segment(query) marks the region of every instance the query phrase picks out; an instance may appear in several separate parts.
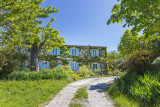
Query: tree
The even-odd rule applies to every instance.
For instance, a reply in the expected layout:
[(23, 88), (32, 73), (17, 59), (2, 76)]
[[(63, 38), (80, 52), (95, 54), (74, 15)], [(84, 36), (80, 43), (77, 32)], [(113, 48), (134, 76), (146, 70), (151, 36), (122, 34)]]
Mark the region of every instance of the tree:
[(121, 38), (121, 40), (119, 44), (118, 45), (118, 51), (124, 56), (125, 56), (132, 53), (133, 51), (137, 50), (146, 49), (149, 45), (148, 46), (145, 42), (145, 38), (144, 36), (140, 36), (140, 34), (138, 33), (132, 33), (131, 30), (127, 29), (129, 30), (126, 30)]
[(110, 18), (107, 23), (109, 25), (111, 23), (118, 23), (124, 21), (125, 21), (125, 25), (124, 23), (123, 27), (128, 26), (133, 26), (133, 27), (132, 31), (136, 31), (141, 32), (139, 31), (143, 30), (143, 32), (146, 36), (151, 35), (153, 35), (160, 36), (160, 4), (160, 0), (116, 0), (121, 2), (119, 3), (121, 4), (115, 4), (111, 12), (112, 12), (112, 14)]
[(1, 3), (0, 8), (0, 15), (1, 13), (0, 22), (1, 29), (0, 34), (2, 35), (0, 38), (4, 45), (11, 46), (17, 46), (25, 48), (30, 48), (29, 50), (31, 55), (30, 60), (30, 62), (31, 70), (35, 70), (37, 71), (39, 70), (38, 63), (38, 56), (42, 51), (46, 50), (50, 50), (54, 47), (61, 47), (64, 42), (64, 38), (59, 36), (59, 31), (55, 30), (54, 29), (50, 27), (55, 20), (55, 18), (51, 18), (51, 21), (45, 26), (47, 27), (39, 26), (43, 23), (40, 20), (40, 18), (46, 18), (50, 16), (49, 14), (54, 13), (60, 11), (55, 8), (56, 7), (48, 6), (47, 8), (43, 8), (40, 4), (44, 2), (44, 0), (17, 0), (11, 1), (5, 0)]

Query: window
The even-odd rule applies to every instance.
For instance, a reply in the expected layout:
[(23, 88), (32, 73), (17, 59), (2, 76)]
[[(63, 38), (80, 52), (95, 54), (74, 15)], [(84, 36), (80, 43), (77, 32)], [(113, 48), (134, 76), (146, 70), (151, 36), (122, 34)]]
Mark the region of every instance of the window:
[(76, 49), (72, 49), (72, 56), (76, 56)]
[(62, 63), (57, 63), (57, 67), (62, 66)]
[(43, 63), (42, 61), (42, 69), (46, 69), (47, 64), (48, 63), (44, 61)]
[(58, 55), (58, 49), (53, 48), (53, 55)]
[(93, 64), (93, 69), (95, 70), (96, 69), (97, 71), (97, 64)]
[(97, 49), (93, 50), (93, 56), (97, 56), (97, 50), (95, 50)]
[(77, 70), (77, 64), (75, 63), (73, 63), (72, 68), (73, 70)]

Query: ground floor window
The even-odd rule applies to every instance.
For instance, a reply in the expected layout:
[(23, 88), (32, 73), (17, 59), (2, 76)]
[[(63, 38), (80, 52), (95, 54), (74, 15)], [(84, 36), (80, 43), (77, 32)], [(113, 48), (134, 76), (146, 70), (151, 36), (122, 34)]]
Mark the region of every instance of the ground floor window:
[(57, 67), (62, 66), (62, 63), (57, 63)]
[(97, 70), (97, 64), (93, 64), (93, 69), (96, 70)]

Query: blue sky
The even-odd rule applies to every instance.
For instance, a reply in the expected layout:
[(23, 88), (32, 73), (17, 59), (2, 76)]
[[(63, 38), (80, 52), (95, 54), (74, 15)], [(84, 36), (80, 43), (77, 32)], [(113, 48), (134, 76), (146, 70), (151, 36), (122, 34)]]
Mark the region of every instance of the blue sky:
[[(107, 46), (107, 50), (109, 51), (113, 50), (117, 50), (117, 45), (120, 41), (120, 37), (122, 36), (124, 32), (124, 31), (129, 28), (122, 28), (123, 24), (119, 24), (117, 23), (108, 25), (106, 24), (111, 14), (111, 9), (113, 8), (114, 4), (118, 3), (117, 0), (45, 0), (44, 4), (41, 5), (44, 7), (51, 5), (61, 10), (57, 13), (55, 13), (51, 15), (51, 17), (55, 17), (56, 19), (57, 20), (53, 23), (52, 27), (60, 32), (60, 36), (62, 36), (65, 38), (68, 45), (82, 45), (101, 46)], [(44, 25), (51, 19), (49, 18), (42, 20), (44, 21)]]

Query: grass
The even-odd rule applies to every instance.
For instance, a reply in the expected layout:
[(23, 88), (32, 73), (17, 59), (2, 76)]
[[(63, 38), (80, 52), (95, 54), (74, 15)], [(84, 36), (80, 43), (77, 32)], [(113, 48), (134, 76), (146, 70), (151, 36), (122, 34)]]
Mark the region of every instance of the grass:
[(107, 96), (109, 93), (110, 95), (113, 100), (115, 105), (119, 107), (140, 107), (139, 103), (130, 98), (126, 95), (125, 95), (116, 88), (115, 83), (113, 83), (110, 87), (108, 91), (106, 92)]
[(71, 102), (70, 107), (83, 107), (83, 104), (79, 103), (72, 103)]
[(51, 100), (51, 95), (55, 95), (65, 86), (70, 82), (67, 80), (40, 80), (38, 81), (0, 81), (0, 96), (1, 94), (0, 101), (0, 107), (34, 107), (38, 107), (39, 105), (40, 104), (45, 102), (49, 100)]
[(88, 94), (86, 88), (88, 87), (84, 86), (86, 87), (83, 87), (77, 90), (76, 94), (75, 95), (70, 104), (70, 107), (83, 107), (84, 106), (81, 101), (86, 101), (87, 97), (88, 99)]
[(85, 87), (83, 87), (77, 90), (77, 92), (75, 96), (74, 95), (74, 99), (80, 99), (78, 100), (87, 99), (88, 98), (88, 94), (86, 89), (86, 85)]

